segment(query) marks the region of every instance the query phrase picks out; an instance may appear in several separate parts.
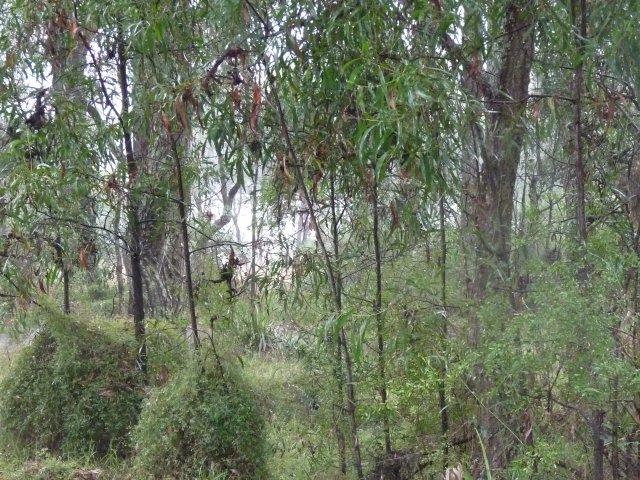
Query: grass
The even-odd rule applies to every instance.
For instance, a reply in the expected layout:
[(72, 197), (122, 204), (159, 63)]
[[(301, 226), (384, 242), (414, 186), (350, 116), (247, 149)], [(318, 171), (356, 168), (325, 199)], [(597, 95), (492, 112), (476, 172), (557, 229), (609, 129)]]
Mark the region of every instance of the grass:
[[(228, 347), (225, 352), (226, 360), (236, 363), (249, 387), (255, 393), (258, 406), (266, 422), (267, 452), (267, 468), (275, 480), (282, 478), (302, 478), (312, 480), (330, 480), (334, 472), (339, 472), (338, 459), (334, 429), (334, 402), (330, 380), (326, 368), (317, 367), (318, 359), (306, 359), (294, 352), (276, 349), (263, 353), (246, 352)], [(136, 480), (130, 469), (131, 461), (112, 458), (97, 460), (90, 455), (80, 459), (67, 459), (54, 456), (45, 451), (34, 459), (21, 459), (0, 454), (0, 480), (44, 479), (53, 480), (95, 478), (121, 480)], [(188, 347), (177, 328), (162, 322), (149, 321), (150, 386), (161, 385), (166, 382), (165, 374), (176, 371)], [(131, 335), (130, 321), (121, 319), (95, 320), (90, 322), (105, 335), (116, 337)], [(375, 447), (375, 423), (367, 426), (366, 421), (361, 427), (361, 441), (370, 458)], [(14, 362), (19, 349), (0, 353), (0, 378)], [(220, 344), (228, 346), (234, 343), (233, 339), (224, 335), (217, 337)], [(344, 430), (348, 437), (348, 426), (344, 425)]]
[[(238, 360), (246, 380), (256, 394), (258, 405), (267, 423), (268, 459), (268, 469), (276, 478), (328, 479), (328, 472), (336, 471), (337, 458), (332, 431), (332, 403), (325, 399), (315, 399), (313, 395), (318, 388), (317, 380), (312, 377), (302, 361), (273, 351), (267, 354), (250, 353)], [(68, 459), (57, 457), (43, 451), (37, 458), (25, 459), (0, 454), (0, 480), (44, 479), (53, 480), (105, 478), (131, 480), (127, 461), (111, 459), (97, 460), (90, 455), (80, 459)], [(110, 320), (106, 321), (94, 320), (90, 322), (99, 327), (107, 335), (120, 336), (130, 328), (127, 323)], [(20, 350), (20, 346), (0, 353), (0, 379), (11, 366)]]
[(270, 450), (269, 461), (269, 471), (278, 473), (277, 478), (327, 479), (327, 472), (337, 471), (337, 461), (332, 433), (332, 403), (313, 398), (315, 405), (311, 401), (314, 388), (313, 381), (301, 361), (285, 357), (276, 353), (250, 355), (244, 362), (244, 370), (248, 380), (259, 395), (259, 404), (267, 421), (267, 439)]

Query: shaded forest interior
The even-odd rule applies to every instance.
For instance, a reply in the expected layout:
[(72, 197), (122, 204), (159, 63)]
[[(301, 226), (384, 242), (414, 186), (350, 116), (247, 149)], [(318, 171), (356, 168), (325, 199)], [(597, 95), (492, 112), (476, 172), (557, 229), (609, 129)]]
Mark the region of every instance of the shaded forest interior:
[(640, 277), (640, 72), (639, 3), (634, 0), (518, 0), (280, 1), (6, 0), (0, 4), (0, 354), (0, 479), (390, 479), (640, 479)]

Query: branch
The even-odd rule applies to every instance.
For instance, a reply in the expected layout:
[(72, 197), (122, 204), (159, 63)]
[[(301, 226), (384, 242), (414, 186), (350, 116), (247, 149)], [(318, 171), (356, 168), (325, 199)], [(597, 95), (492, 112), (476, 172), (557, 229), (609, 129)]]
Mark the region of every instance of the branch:
[[(467, 78), (471, 80), (478, 88), (485, 98), (493, 98), (497, 96), (497, 92), (490, 82), (487, 73), (480, 70), (479, 60), (477, 58), (469, 60), (465, 56), (462, 47), (453, 40), (445, 31), (441, 35), (442, 46), (456, 63), (462, 65), (468, 73)], [(440, 0), (431, 0), (432, 4), (440, 16), (443, 14), (443, 8)]]
[(203, 86), (205, 90), (210, 95), (209, 86), (211, 81), (215, 80), (217, 71), (220, 66), (226, 59), (233, 58), (244, 57), (248, 52), (241, 47), (236, 46), (234, 47), (230, 47), (220, 56), (216, 59), (212, 66), (207, 72), (203, 80)]

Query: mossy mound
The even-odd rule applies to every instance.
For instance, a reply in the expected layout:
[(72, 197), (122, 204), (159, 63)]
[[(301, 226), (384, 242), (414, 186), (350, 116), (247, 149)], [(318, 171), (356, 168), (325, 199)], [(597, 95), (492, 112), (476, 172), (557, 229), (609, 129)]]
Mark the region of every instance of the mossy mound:
[(119, 332), (110, 335), (100, 327), (64, 318), (51, 320), (37, 335), (31, 345), (22, 351), (17, 361), (0, 386), (0, 437), (6, 447), (19, 448), (30, 454), (44, 450), (68, 456), (84, 456), (91, 453), (101, 456), (111, 453), (124, 457), (129, 453), (130, 429), (137, 421), (142, 403), (144, 380), (136, 365), (136, 348), (132, 338)]
[(188, 363), (169, 383), (156, 391), (145, 403), (139, 423), (133, 434), (136, 447), (134, 466), (135, 478), (146, 479), (237, 478), (250, 479), (266, 479), (264, 422), (260, 415), (253, 396), (241, 378), (226, 371), (223, 378), (218, 368), (204, 368), (198, 361)]

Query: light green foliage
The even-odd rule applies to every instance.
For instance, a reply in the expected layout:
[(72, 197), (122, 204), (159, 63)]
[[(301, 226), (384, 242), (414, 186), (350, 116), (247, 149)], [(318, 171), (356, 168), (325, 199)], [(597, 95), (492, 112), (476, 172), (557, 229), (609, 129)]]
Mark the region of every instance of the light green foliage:
[(319, 362), (303, 362), (289, 356), (282, 356), (279, 351), (274, 351), (266, 355), (253, 355), (244, 359), (244, 371), (248, 381), (256, 391), (259, 408), (268, 421), (266, 428), (267, 447), (269, 455), (266, 460), (273, 478), (298, 478), (324, 480), (335, 467), (335, 443), (332, 433), (334, 419), (333, 398), (331, 390), (332, 382), (321, 369)]
[(189, 363), (165, 386), (152, 393), (146, 402), (138, 425), (133, 433), (136, 455), (133, 468), (137, 479), (229, 478), (259, 479), (267, 477), (265, 466), (264, 422), (256, 406), (254, 397), (242, 378), (227, 370), (222, 379), (216, 365), (204, 365), (195, 360)]
[(35, 337), (33, 344), (22, 351), (12, 370), (3, 381), (0, 408), (3, 445), (12, 450), (23, 449), (30, 454), (45, 449), (51, 452), (73, 456), (91, 454), (102, 456), (112, 453), (125, 457), (129, 451), (129, 429), (137, 422), (142, 396), (143, 379), (136, 366), (134, 345), (128, 336), (117, 338), (95, 326), (75, 320), (59, 318), (48, 322)]

